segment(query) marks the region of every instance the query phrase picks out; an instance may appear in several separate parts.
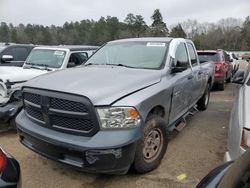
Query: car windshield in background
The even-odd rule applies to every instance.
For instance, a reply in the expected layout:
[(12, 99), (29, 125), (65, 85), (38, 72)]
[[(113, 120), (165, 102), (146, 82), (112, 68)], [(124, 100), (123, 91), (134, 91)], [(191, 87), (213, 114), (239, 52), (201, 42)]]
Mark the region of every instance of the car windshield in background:
[(39, 66), (44, 66), (54, 68), (59, 68), (62, 66), (66, 53), (66, 52), (62, 50), (58, 50), (40, 49), (36, 49), (32, 51), (26, 63), (27, 64)]
[(123, 42), (121, 43), (110, 43), (106, 45), (98, 51), (87, 61), (86, 65), (106, 65), (123, 66), (133, 68), (155, 69), (160, 68), (164, 58), (167, 49), (168, 43), (162, 42)]
[(212, 61), (222, 61), (222, 60), (219, 54), (217, 53), (198, 53), (199, 59), (201, 63)]

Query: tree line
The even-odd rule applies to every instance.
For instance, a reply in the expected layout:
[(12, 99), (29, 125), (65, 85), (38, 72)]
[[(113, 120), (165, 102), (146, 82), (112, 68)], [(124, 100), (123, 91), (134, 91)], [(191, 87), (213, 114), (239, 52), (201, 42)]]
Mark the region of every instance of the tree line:
[(250, 15), (244, 21), (234, 18), (230, 18), (222, 19), (216, 23), (200, 23), (195, 20), (188, 20), (173, 26), (169, 29), (164, 21), (159, 9), (156, 9), (151, 17), (152, 21), (152, 25), (147, 25), (142, 16), (129, 13), (126, 17), (124, 21), (120, 21), (117, 17), (106, 16), (108, 17), (102, 17), (97, 21), (88, 19), (74, 22), (67, 22), (62, 26), (57, 26), (53, 25), (49, 26), (26, 24), (28, 25), (20, 24), (16, 26), (2, 22), (0, 25), (0, 42), (26, 43), (46, 45), (73, 44), (76, 45), (86, 44), (93, 45), (101, 45), (108, 41), (124, 38), (141, 37), (180, 37), (192, 39), (198, 49), (217, 49), (219, 48), (229, 50), (250, 50)]

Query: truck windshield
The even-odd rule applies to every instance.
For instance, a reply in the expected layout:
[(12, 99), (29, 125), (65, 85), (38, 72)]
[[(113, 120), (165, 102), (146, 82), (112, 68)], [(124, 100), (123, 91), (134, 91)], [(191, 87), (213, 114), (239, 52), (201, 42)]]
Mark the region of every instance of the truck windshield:
[(155, 69), (159, 68), (162, 64), (167, 49), (168, 43), (164, 42), (117, 42), (115, 43), (110, 43), (106, 45), (98, 51), (89, 59), (85, 65), (104, 65), (123, 66), (133, 68)]
[(202, 53), (198, 52), (198, 56), (201, 63), (212, 61), (222, 61), (222, 60), (221, 56), (217, 53), (216, 52)]
[(59, 68), (62, 66), (66, 53), (67, 52), (63, 50), (59, 50), (41, 49), (34, 49), (31, 53), (29, 57), (26, 62), (26, 64), (31, 65), (40, 66), (44, 66), (54, 68)]

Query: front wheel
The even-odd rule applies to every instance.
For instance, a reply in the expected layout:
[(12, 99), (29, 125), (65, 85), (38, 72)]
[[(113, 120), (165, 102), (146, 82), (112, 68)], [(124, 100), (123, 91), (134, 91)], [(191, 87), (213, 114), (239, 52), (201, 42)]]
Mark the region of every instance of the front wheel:
[(144, 129), (144, 133), (143, 138), (142, 138), (137, 142), (137, 146), (133, 165), (134, 168), (137, 173), (145, 173), (153, 170), (158, 167), (167, 149), (168, 143), (168, 138), (166, 130), (166, 124), (162, 117), (156, 115), (152, 115), (147, 121)]
[(209, 103), (210, 97), (210, 84), (207, 84), (206, 89), (202, 97), (201, 97), (197, 103), (197, 106), (198, 110), (203, 111), (207, 109)]

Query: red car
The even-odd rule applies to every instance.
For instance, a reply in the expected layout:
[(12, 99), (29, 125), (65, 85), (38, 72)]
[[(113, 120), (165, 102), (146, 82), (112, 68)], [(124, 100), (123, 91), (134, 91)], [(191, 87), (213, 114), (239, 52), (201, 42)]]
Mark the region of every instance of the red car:
[(21, 187), (21, 183), (20, 168), (19, 163), (9, 154), (1, 149), (1, 146), (0, 148), (0, 188), (19, 188)]
[(214, 62), (215, 66), (215, 73), (214, 84), (217, 85), (220, 90), (224, 90), (226, 82), (230, 83), (233, 75), (233, 66), (231, 62), (230, 61), (229, 55), (223, 50), (200, 50), (198, 51), (197, 52), (199, 57), (200, 63), (208, 62), (210, 61)]

